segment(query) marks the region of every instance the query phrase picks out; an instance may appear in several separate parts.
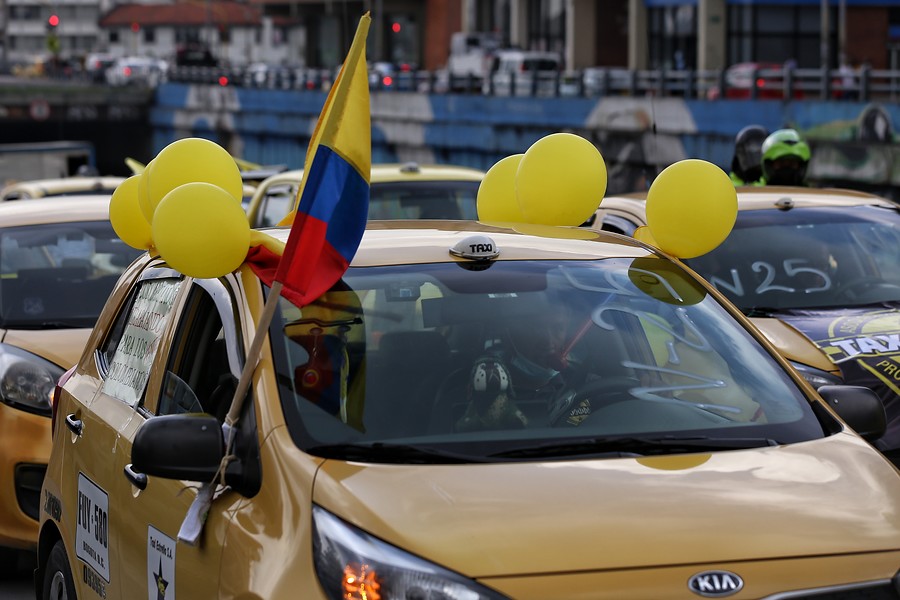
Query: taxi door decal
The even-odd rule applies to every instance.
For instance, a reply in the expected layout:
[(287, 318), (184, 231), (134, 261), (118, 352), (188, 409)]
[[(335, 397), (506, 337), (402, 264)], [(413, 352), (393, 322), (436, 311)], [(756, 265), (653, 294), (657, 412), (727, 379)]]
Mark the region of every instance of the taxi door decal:
[(109, 533), (108, 528), (108, 494), (95, 484), (82, 473), (78, 473), (78, 482), (76, 545), (76, 556), (92, 568), (109, 584), (110, 580), (108, 542)]
[(147, 566), (148, 600), (175, 600), (175, 559), (176, 541), (150, 525), (148, 531)]
[(896, 310), (872, 309), (867, 310), (817, 311), (794, 311), (790, 316), (779, 316), (779, 319), (791, 325), (808, 338), (827, 355), (830, 360), (839, 367), (847, 384), (866, 386), (876, 392), (884, 403), (888, 421), (886, 434), (874, 443), (879, 449), (888, 450), (900, 447), (900, 342), (900, 314)]

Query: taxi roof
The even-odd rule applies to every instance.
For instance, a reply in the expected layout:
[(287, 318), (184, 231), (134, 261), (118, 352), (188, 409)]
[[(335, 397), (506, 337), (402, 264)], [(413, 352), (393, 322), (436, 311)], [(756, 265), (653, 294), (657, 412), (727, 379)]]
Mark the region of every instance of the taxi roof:
[(38, 202), (20, 201), (0, 202), (0, 221), (2, 227), (63, 222), (75, 222), (89, 220), (104, 220), (109, 218), (109, 211), (110, 195), (85, 195), (74, 197), (50, 197), (42, 199)]
[[(469, 181), (481, 181), (486, 173), (473, 168), (450, 165), (423, 165), (413, 162), (407, 163), (383, 163), (371, 164), (370, 183), (383, 183), (405, 181), (427, 181), (438, 180)], [(279, 173), (271, 176), (263, 181), (268, 185), (275, 183), (297, 183), (302, 177), (303, 169), (296, 169)]]
[[(469, 236), (486, 235), (492, 240), (499, 252), (498, 260), (589, 260), (618, 257), (634, 258), (654, 254), (654, 250), (635, 239), (612, 233), (573, 227), (558, 227), (523, 225), (515, 229), (490, 225), (474, 221), (408, 220), (374, 221), (368, 221), (366, 231), (351, 266), (360, 267), (447, 262), (467, 262), (472, 260), (451, 255), (450, 248)], [(285, 242), (291, 230), (287, 226), (259, 230)]]
[(8, 194), (25, 194), (31, 198), (59, 195), (88, 193), (93, 192), (101, 194), (107, 191), (110, 195), (125, 178), (114, 176), (86, 177), (73, 176), (69, 177), (24, 181), (7, 185), (0, 192), (0, 198), (6, 201)]
[[(794, 208), (805, 207), (819, 207), (861, 205), (872, 205), (888, 207), (897, 207), (896, 203), (875, 195), (855, 190), (832, 188), (815, 188), (768, 186), (737, 186), (738, 211), (768, 209), (775, 208), (789, 198)], [(607, 197), (601, 201), (600, 210), (620, 202), (644, 203), (648, 192), (633, 193)]]

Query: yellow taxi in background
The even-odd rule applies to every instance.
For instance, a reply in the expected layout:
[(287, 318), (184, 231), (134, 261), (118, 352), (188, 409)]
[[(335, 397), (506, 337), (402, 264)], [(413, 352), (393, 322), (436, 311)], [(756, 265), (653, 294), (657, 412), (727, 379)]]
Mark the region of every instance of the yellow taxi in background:
[(8, 184), (0, 192), (0, 201), (30, 199), (54, 196), (111, 195), (117, 187), (126, 178), (113, 176), (73, 176), (69, 177), (25, 181)]
[[(743, 311), (814, 386), (842, 383), (870, 387), (883, 399), (887, 412), (887, 432), (876, 445), (900, 466), (900, 289), (900, 205), (866, 193), (849, 190), (765, 186), (738, 188), (738, 213), (736, 223), (727, 240), (706, 255), (684, 261)], [(636, 228), (646, 224), (646, 193), (604, 198), (592, 227), (632, 235)]]
[[(374, 220), (427, 219), (473, 219), (477, 218), (476, 201), (478, 188), (485, 173), (477, 169), (450, 165), (420, 165), (414, 162), (399, 164), (373, 164), (371, 170), (370, 197), (368, 219)], [(252, 228), (275, 226), (293, 208), (303, 170), (292, 170), (273, 175), (259, 184), (246, 210)]]
[[(330, 291), (302, 309), (279, 297), (258, 356), (248, 356), (269, 290), (246, 263), (225, 277), (201, 280), (186, 277), (148, 253), (128, 268), (111, 295), (76, 367), (59, 381), (51, 460), (43, 487), (36, 585), (38, 598), (191, 598), (340, 599), (461, 598), (476, 600), (679, 598), (896, 597), (900, 579), (900, 472), (868, 443), (884, 430), (884, 408), (866, 388), (834, 386), (814, 390), (722, 295), (676, 261), (631, 238), (603, 232), (524, 225), (517, 231), (471, 221), (370, 221), (348, 272)], [(247, 362), (253, 370), (247, 395), (235, 398), (238, 378)], [(262, 231), (284, 242), (287, 227)], [(222, 426), (229, 411), (238, 419)]]
[(50, 401), (55, 383), (65, 370), (73, 366), (82, 352), (88, 336), (118, 276), (138, 254), (118, 238), (109, 222), (107, 197), (83, 197), (76, 199), (48, 199), (42, 202), (0, 203), (0, 572), (15, 567), (16, 561), (9, 559), (15, 549), (35, 550), (37, 538), (41, 486), (50, 452)]

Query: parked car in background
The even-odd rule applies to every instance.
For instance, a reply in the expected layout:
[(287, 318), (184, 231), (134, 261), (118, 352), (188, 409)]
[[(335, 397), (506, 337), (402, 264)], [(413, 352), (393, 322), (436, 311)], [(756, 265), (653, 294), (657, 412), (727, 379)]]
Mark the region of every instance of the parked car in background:
[[(727, 98), (732, 99), (755, 97), (761, 99), (784, 99), (784, 75), (785, 71), (783, 65), (778, 63), (757, 63), (749, 62), (735, 64), (728, 68), (724, 74), (725, 91), (723, 93), (719, 85), (714, 85), (707, 90), (707, 99)], [(803, 98), (803, 92), (795, 86), (793, 92), (793, 98)]]
[(90, 53), (85, 57), (84, 64), (84, 72), (89, 79), (94, 82), (106, 82), (106, 70), (114, 65), (116, 61), (116, 56), (106, 53)]
[(492, 56), (492, 66), (483, 86), (484, 93), (502, 96), (558, 96), (559, 82), (562, 73), (562, 58), (559, 54), (551, 52), (512, 50), (498, 50)]
[[(847, 190), (798, 188), (765, 186), (738, 188), (738, 219), (729, 237), (711, 253), (685, 261), (747, 315), (815, 387), (840, 383), (870, 387), (880, 395), (887, 410), (888, 430), (877, 446), (900, 467), (900, 395), (897, 384), (900, 355), (900, 263), (895, 259), (900, 242), (900, 208), (897, 204), (869, 194)], [(603, 198), (593, 228), (631, 234), (646, 222), (646, 193)]]
[(456, 32), (451, 35), (450, 50), (446, 69), (441, 75), (442, 79), (446, 78), (448, 88), (447, 92), (480, 90), (485, 78), (492, 68), (493, 56), (501, 47), (502, 40), (500, 35), (495, 32)]
[(125, 178), (116, 176), (73, 176), (67, 177), (17, 182), (3, 187), (0, 191), (0, 201), (20, 200), (56, 196), (111, 195)]
[(116, 59), (112, 66), (107, 69), (105, 74), (107, 83), (113, 86), (131, 86), (155, 87), (166, 80), (168, 71), (168, 65), (166, 61), (150, 57), (139, 57), (133, 56)]
[(9, 556), (13, 549), (34, 551), (37, 541), (38, 518), (42, 501), (40, 490), (50, 452), (51, 409), (50, 399), (56, 380), (76, 362), (116, 280), (140, 252), (123, 243), (113, 230), (108, 217), (109, 196), (84, 196), (77, 198), (47, 199), (36, 202), (0, 202), (0, 369), (0, 500), (0, 574), (16, 567), (17, 562)]
[[(372, 164), (370, 187), (369, 219), (473, 219), (477, 218), (476, 201), (478, 188), (485, 172), (476, 169), (449, 165), (420, 165), (416, 163)], [(259, 184), (247, 208), (248, 216), (252, 227), (263, 227), (274, 226), (293, 208), (302, 176), (303, 170), (292, 170), (274, 175)]]
[[(817, 394), (734, 307), (681, 263), (620, 235), (544, 226), (535, 236), (471, 221), (370, 221), (350, 268), (331, 290), (302, 308), (272, 293), (247, 264), (218, 279), (191, 279), (147, 253), (119, 280), (75, 368), (61, 379), (54, 404), (53, 448), (41, 495), (41, 525), (35, 582), (37, 598), (175, 598), (205, 600), (223, 598), (547, 600), (716, 597), (767, 598), (892, 598), (900, 582), (900, 473), (866, 442), (883, 431), (883, 407), (870, 390), (837, 386)], [(274, 311), (257, 356), (247, 356), (266, 306)], [(254, 365), (247, 395), (234, 405), (235, 387), (245, 363)], [(222, 424), (231, 411), (235, 443), (226, 447)], [(263, 231), (284, 243), (288, 227)], [(199, 493), (214, 499), (194, 505)]]

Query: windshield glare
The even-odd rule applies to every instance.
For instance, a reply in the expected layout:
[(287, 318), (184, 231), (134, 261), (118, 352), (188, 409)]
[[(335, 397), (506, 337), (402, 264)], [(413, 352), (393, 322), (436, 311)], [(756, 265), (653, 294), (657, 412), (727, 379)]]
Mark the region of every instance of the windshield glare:
[(747, 314), (759, 311), (813, 308), (837, 308), (900, 301), (900, 262), (896, 258), (900, 240), (900, 216), (895, 210), (868, 206), (831, 208), (801, 208), (785, 211), (773, 210), (740, 212), (735, 227), (727, 239), (711, 253), (685, 261)]
[(673, 263), (656, 257), (586, 261), (503, 261), (490, 264), (448, 263), (349, 269), (340, 285), (302, 310), (282, 298), (270, 332), (285, 417), (297, 445), (313, 453), (328, 447), (328, 456), (360, 458), (360, 446), (371, 449), (371, 460), (405, 460), (407, 454), (385, 452), (384, 444), (446, 451), (483, 459), (511, 449), (612, 436), (746, 438), (782, 443), (821, 437), (822, 431), (805, 397), (778, 363), (698, 284)]

